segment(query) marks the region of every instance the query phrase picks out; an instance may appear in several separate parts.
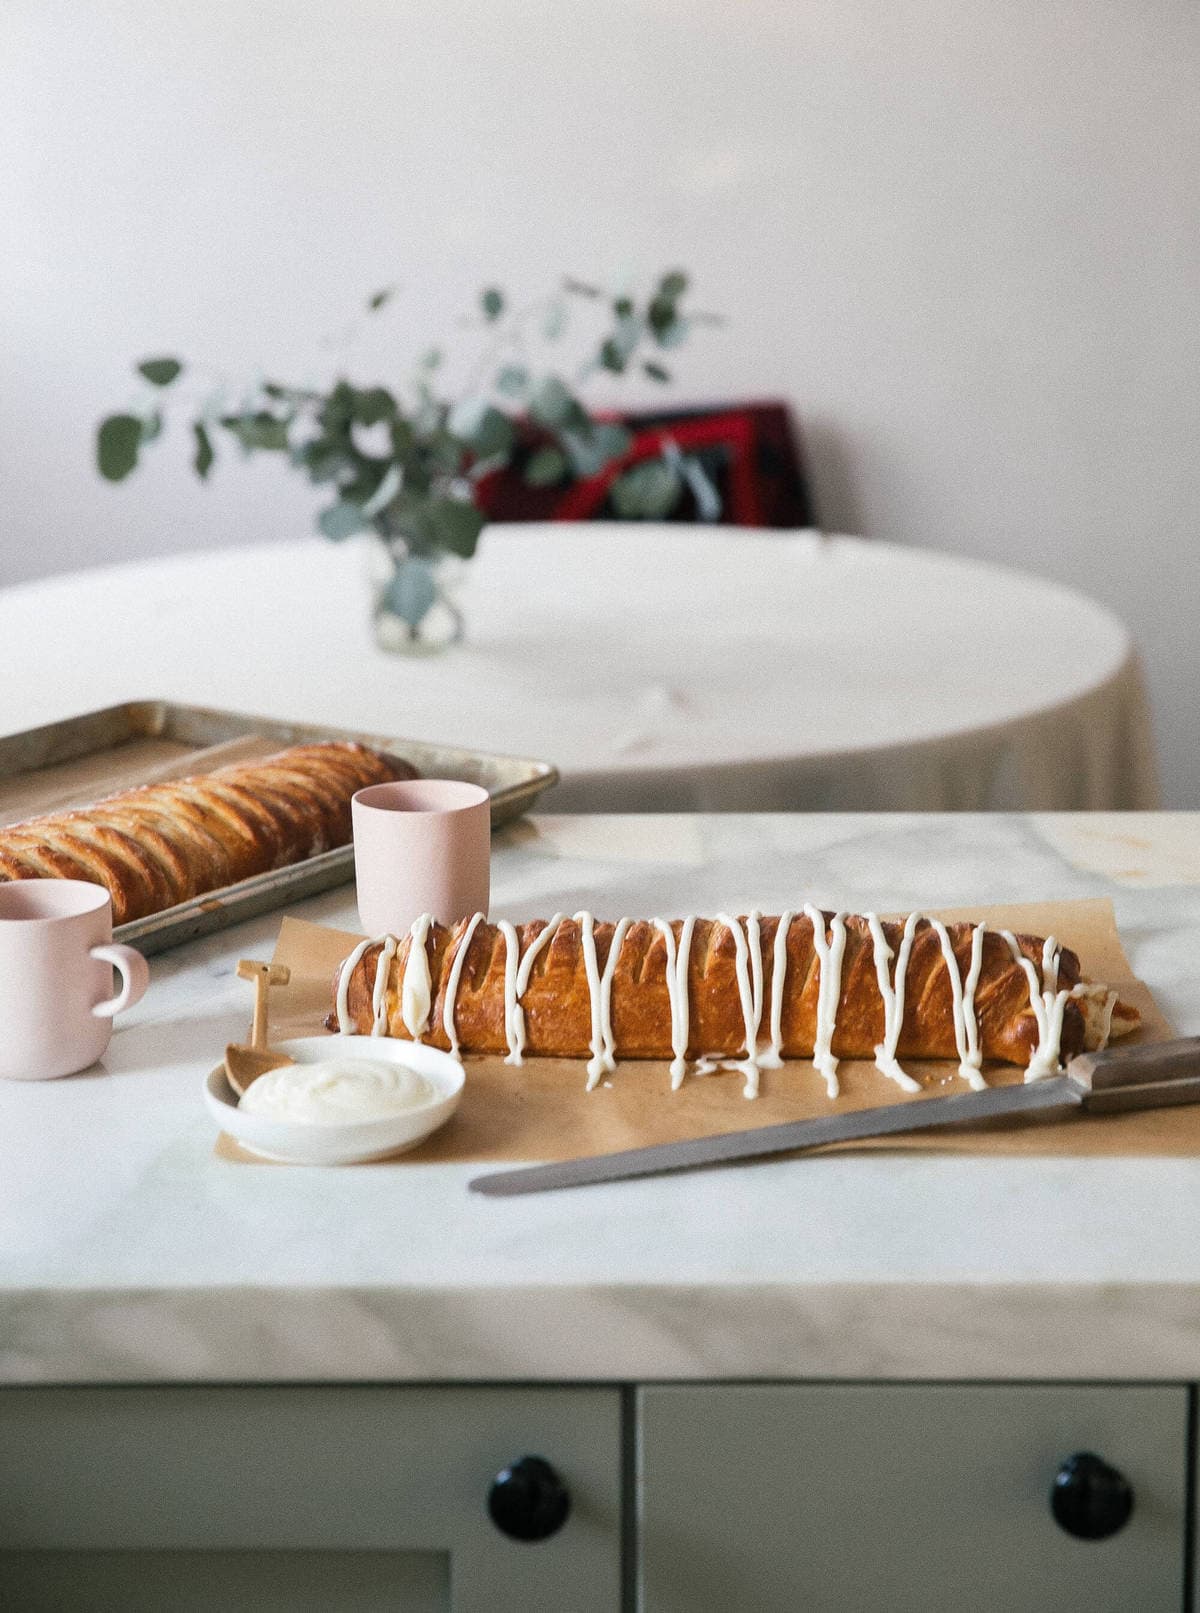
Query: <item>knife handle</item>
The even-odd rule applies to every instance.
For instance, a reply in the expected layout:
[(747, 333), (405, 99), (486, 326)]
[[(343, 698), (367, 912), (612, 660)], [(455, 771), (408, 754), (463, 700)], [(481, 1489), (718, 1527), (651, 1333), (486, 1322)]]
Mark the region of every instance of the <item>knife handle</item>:
[(1149, 1084), (1159, 1085), (1200, 1076), (1200, 1037), (1191, 1037), (1164, 1042), (1140, 1043), (1126, 1046), (1119, 1043), (1101, 1051), (1082, 1054), (1071, 1061), (1068, 1071), (1073, 1077), (1090, 1084), (1093, 1093), (1119, 1088)]

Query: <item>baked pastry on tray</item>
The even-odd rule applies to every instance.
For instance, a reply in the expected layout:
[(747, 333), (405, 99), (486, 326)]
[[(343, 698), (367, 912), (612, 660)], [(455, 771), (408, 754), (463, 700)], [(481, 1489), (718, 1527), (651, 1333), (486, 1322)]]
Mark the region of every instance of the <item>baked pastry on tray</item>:
[(330, 1029), (419, 1040), (444, 1049), (499, 1055), (518, 1065), (526, 1054), (588, 1059), (588, 1087), (613, 1070), (618, 1058), (670, 1060), (673, 1086), (683, 1081), (689, 1060), (742, 1069), (748, 1097), (757, 1093), (759, 1070), (792, 1058), (811, 1058), (836, 1096), (838, 1058), (873, 1059), (882, 1071), (909, 1091), (917, 1088), (900, 1059), (955, 1059), (961, 1075), (978, 1088), (984, 1059), (1025, 1066), (1027, 1081), (1053, 1072), (1061, 1061), (1136, 1027), (1138, 1014), (1105, 985), (1082, 981), (1077, 955), (1045, 938), (910, 915), (904, 922), (824, 912), (807, 905), (799, 914), (599, 922), (589, 912), (516, 926), (475, 916), (448, 928), (423, 915), (406, 936), (361, 942), (338, 970)]
[(0, 881), (39, 877), (71, 878), (103, 884), (110, 890), (117, 925), (146, 916), (259, 873), (294, 864), (351, 840), (351, 796), (366, 785), (417, 776), (406, 762), (348, 740), (300, 745), (261, 759), (232, 764), (207, 774), (130, 788), (87, 807), (32, 818), (0, 829)]

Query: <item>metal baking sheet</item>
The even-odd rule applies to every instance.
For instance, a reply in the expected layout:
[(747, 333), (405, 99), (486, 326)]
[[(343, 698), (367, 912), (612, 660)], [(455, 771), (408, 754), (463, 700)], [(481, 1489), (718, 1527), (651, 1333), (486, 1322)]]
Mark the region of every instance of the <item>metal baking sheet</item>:
[[(559, 778), (557, 769), (544, 761), (476, 751), (390, 735), (260, 717), (157, 700), (125, 703), (0, 738), (0, 824), (73, 805), (86, 806), (103, 794), (140, 783), (215, 769), (261, 740), (264, 752), (320, 740), (351, 738), (409, 761), (422, 775), (471, 781), (489, 789), (493, 829), (518, 817)], [(334, 887), (353, 878), (353, 848), (347, 844), (294, 865), (260, 874), (116, 928), (115, 937), (149, 955)]]

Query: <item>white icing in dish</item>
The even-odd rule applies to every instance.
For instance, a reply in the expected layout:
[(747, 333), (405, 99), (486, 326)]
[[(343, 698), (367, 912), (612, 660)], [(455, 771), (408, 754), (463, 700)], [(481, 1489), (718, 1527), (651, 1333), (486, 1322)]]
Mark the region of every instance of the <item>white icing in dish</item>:
[(485, 916), (477, 911), (471, 918), (455, 952), (447, 982), (443, 1007), (443, 1026), (450, 1045), (450, 1052), (456, 1057), (460, 1054), (455, 1020), (456, 1001), (468, 949), (476, 929)]
[(841, 976), (846, 937), (844, 915), (836, 912), (831, 920), (829, 938), (825, 933), (825, 922), (822, 912), (810, 904), (805, 904), (804, 911), (812, 925), (813, 943), (820, 963), (816, 1025), (812, 1063), (826, 1081), (827, 1095), (832, 1099), (838, 1097), (837, 1059), (831, 1051), (841, 993)]
[(380, 1119), (425, 1106), (437, 1095), (427, 1079), (403, 1065), (391, 1061), (336, 1054), (330, 1058), (307, 1064), (292, 1064), (269, 1071), (251, 1083), (239, 1100), (239, 1109), (281, 1120), (317, 1125), (336, 1125)]

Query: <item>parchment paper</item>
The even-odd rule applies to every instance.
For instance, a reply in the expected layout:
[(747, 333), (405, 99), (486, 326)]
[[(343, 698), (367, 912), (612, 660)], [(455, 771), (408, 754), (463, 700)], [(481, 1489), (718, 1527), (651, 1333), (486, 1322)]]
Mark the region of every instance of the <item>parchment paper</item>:
[[(839, 1065), (842, 1094), (831, 1105), (822, 1079), (807, 1061), (790, 1062), (780, 1071), (764, 1071), (758, 1100), (744, 1099), (742, 1078), (734, 1072), (686, 1080), (681, 1090), (672, 1094), (666, 1063), (628, 1060), (594, 1092), (586, 1093), (584, 1061), (530, 1058), (518, 1069), (492, 1056), (466, 1058), (467, 1081), (459, 1112), (421, 1147), (386, 1164), (558, 1160), (890, 1103), (920, 1102), (923, 1095), (943, 1095), (967, 1089), (947, 1062), (905, 1061), (905, 1068), (922, 1083), (923, 1094), (906, 1095), (867, 1062), (844, 1061)], [(1086, 1116), (1073, 1111), (1053, 1121), (1027, 1116), (900, 1138), (871, 1139), (852, 1147), (1011, 1155), (1188, 1155), (1200, 1152), (1200, 1104), (1124, 1115)], [(1111, 903), (1107, 899), (944, 910), (937, 916), (1055, 937), (1078, 953), (1084, 976), (1107, 982), (1140, 1010), (1144, 1022), (1133, 1040), (1161, 1040), (1173, 1034), (1145, 984), (1135, 980), (1120, 943)], [(273, 960), (291, 968), (291, 984), (271, 992), (270, 1040), (317, 1033), (332, 1004), (332, 982), (337, 966), (361, 937), (284, 917)], [(216, 1152), (224, 1158), (265, 1164), (222, 1134)], [(985, 1073), (992, 1084), (1012, 1083), (1022, 1077), (1015, 1067), (988, 1065)]]

